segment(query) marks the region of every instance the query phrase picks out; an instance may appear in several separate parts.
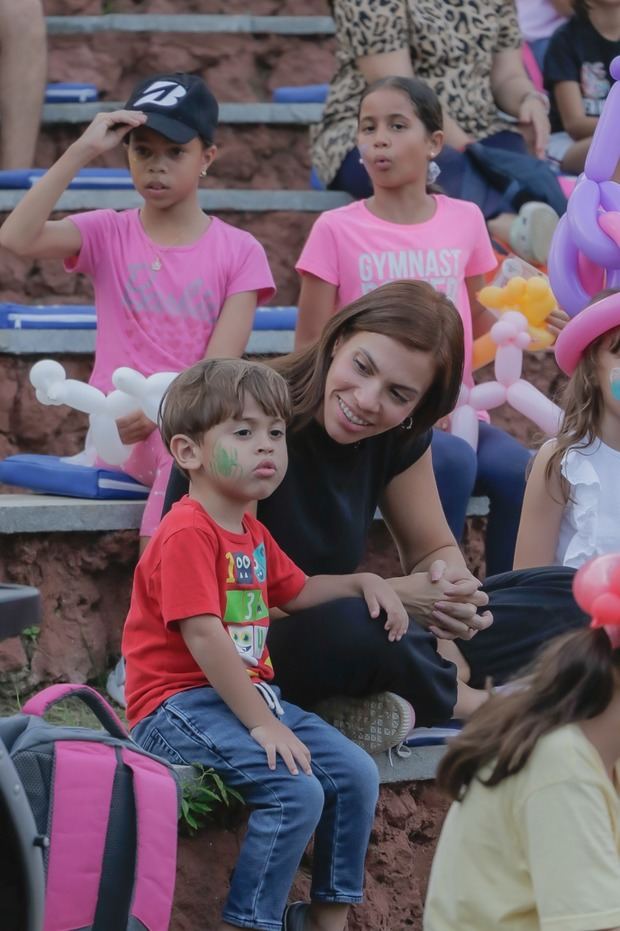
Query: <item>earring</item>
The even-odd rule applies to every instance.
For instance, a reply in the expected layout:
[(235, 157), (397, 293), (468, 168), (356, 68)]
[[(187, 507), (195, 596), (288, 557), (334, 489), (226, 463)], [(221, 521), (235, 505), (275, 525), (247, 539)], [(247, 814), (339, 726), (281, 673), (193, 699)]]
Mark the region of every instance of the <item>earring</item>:
[(441, 172), (439, 165), (433, 160), (431, 160), (428, 165), (427, 172), (427, 182), (431, 184), (435, 183)]
[(205, 178), (207, 176), (208, 172), (208, 171), (207, 167), (205, 167), (201, 170), (200, 175), (201, 178)]
[(359, 158), (359, 163), (363, 165), (364, 163), (364, 161), (362, 157)]
[(413, 425), (413, 417), (410, 415), (400, 424), (401, 428), (408, 431), (412, 429)]

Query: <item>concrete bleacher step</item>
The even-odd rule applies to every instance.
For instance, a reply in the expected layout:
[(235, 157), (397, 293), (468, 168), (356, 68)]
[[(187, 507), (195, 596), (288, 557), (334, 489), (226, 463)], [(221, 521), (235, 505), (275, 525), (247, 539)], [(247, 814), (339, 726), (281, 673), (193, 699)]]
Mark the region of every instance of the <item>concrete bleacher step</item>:
[(88, 34), (111, 31), (140, 33), (149, 32), (212, 34), (219, 33), (239, 33), (299, 36), (333, 35), (335, 31), (333, 19), (328, 16), (268, 16), (212, 14), (121, 14), (109, 13), (96, 16), (48, 16), (46, 20), (48, 35)]
[[(403, 782), (417, 782), (434, 780), (438, 765), (446, 749), (445, 745), (413, 747), (409, 756), (401, 757), (394, 753), (390, 755), (386, 752), (373, 756), (379, 772), (379, 780), (381, 784), (393, 784)], [(190, 786), (199, 779), (197, 770), (193, 766), (175, 766), (175, 770), (182, 785)]]
[[(317, 213), (349, 203), (352, 199), (344, 193), (332, 191), (288, 190), (210, 189), (199, 190), (199, 201), (201, 208), (210, 211), (258, 212), (277, 211)], [(91, 209), (108, 208), (119, 210), (142, 206), (143, 201), (137, 192), (130, 190), (71, 190), (65, 192), (55, 205), (54, 211), (67, 212)], [(0, 193), (0, 212), (7, 212), (13, 209), (24, 196), (24, 189), (2, 189)]]
[[(291, 103), (250, 102), (246, 103), (221, 103), (219, 111), (219, 124), (244, 125), (263, 124), (269, 126), (311, 125), (320, 121), (324, 105), (317, 103)], [(108, 112), (122, 108), (124, 101), (107, 101), (79, 102), (62, 103), (48, 103), (43, 106), (42, 121), (46, 126), (63, 123), (72, 124), (81, 124), (89, 122), (100, 112)]]
[[(40, 494), (0, 494), (0, 534), (74, 532), (95, 532), (129, 530), (138, 530), (145, 505), (145, 501), (122, 501), (79, 498)], [(470, 498), (467, 516), (483, 516), (487, 514), (489, 503), (487, 497)], [(375, 518), (380, 519), (379, 513)]]

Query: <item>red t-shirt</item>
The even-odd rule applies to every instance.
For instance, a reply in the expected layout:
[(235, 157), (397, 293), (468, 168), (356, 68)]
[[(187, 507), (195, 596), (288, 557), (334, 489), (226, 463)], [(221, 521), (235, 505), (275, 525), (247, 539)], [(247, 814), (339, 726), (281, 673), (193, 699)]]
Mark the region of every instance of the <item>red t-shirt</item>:
[(282, 606), (297, 596), (303, 587), (306, 576), (280, 549), (264, 526), (248, 513), (243, 518), (245, 533), (235, 534), (218, 526), (200, 504), (186, 496), (164, 517), (136, 568), (130, 607), (123, 634), (123, 652), (127, 666), (126, 681), (127, 717), (131, 727), (154, 710), (167, 698), (180, 691), (209, 684), (202, 670), (194, 660), (181, 635), (178, 621), (203, 614), (219, 616), (229, 633), (251, 677), (268, 680), (273, 678), (273, 669), (266, 644), (270, 607)]

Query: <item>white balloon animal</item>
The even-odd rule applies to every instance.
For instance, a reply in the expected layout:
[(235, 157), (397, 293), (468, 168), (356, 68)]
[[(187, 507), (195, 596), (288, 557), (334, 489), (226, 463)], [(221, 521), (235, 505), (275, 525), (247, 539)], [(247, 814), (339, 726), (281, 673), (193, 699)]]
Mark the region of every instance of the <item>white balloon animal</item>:
[(476, 450), (478, 442), (478, 411), (493, 409), (506, 402), (520, 413), (532, 420), (548, 435), (556, 435), (560, 424), (562, 413), (561, 409), (531, 384), (522, 378), (523, 351), (531, 341), (528, 319), (518, 311), (508, 311), (491, 327), (490, 334), (497, 347), (494, 366), (496, 380), (469, 387), (462, 385), (457, 405), (451, 416), (451, 432), (463, 438)]
[(156, 373), (147, 377), (128, 367), (120, 367), (112, 374), (112, 381), (115, 387), (127, 395), (132, 397), (136, 403), (136, 407), (140, 408), (151, 421), (157, 423), (159, 409), (163, 395), (171, 383), (177, 376), (178, 372), (166, 372)]
[(37, 399), (44, 405), (60, 405), (65, 404), (89, 415), (89, 428), (85, 443), (85, 453), (72, 459), (92, 464), (97, 454), (103, 460), (111, 465), (122, 465), (130, 455), (134, 446), (122, 444), (116, 423), (117, 419), (136, 411), (139, 407), (134, 398), (124, 392), (116, 390), (107, 395), (95, 387), (74, 379), (67, 379), (65, 370), (61, 364), (53, 360), (41, 360), (34, 365), (30, 372), (30, 380), (35, 389)]

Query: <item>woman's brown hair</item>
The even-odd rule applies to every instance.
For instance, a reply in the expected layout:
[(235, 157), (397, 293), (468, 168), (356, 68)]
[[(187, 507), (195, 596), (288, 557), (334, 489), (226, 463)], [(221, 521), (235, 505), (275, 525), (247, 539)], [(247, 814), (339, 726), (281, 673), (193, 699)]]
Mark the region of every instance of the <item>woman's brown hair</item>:
[[(613, 353), (620, 352), (620, 326), (604, 333), (587, 346), (565, 387), (562, 395), (561, 406), (564, 412), (563, 419), (556, 440), (555, 448), (545, 467), (545, 479), (549, 484), (555, 475), (559, 475), (562, 458), (569, 448), (585, 448), (600, 435), (604, 404), (597, 371), (598, 352), (604, 345)], [(607, 289), (594, 296), (591, 305), (613, 294), (619, 293), (617, 289)], [(561, 482), (563, 498), (566, 503), (570, 496), (570, 489), (565, 482)]]
[(463, 375), (464, 347), (463, 325), (457, 310), (448, 298), (424, 281), (400, 280), (383, 285), (349, 304), (330, 319), (318, 340), (306, 349), (269, 362), (288, 382), (293, 404), (293, 430), (307, 424), (319, 411), (323, 402), (326, 379), (337, 344), (360, 332), (376, 333), (392, 338), (406, 348), (432, 354), (435, 361), (435, 373), (431, 386), (414, 409), (412, 430), (407, 432), (409, 436), (419, 435), (451, 411), (456, 403)]
[(620, 650), (613, 650), (605, 629), (584, 628), (558, 638), (551, 642), (526, 673), (521, 685), (516, 683), (512, 692), (493, 695), (477, 712), (458, 737), (452, 739), (438, 769), (437, 780), (439, 786), (454, 800), (461, 800), (474, 778), (490, 787), (519, 772), (526, 764), (540, 738), (560, 726), (589, 719), (603, 712), (613, 697), (620, 668)]

